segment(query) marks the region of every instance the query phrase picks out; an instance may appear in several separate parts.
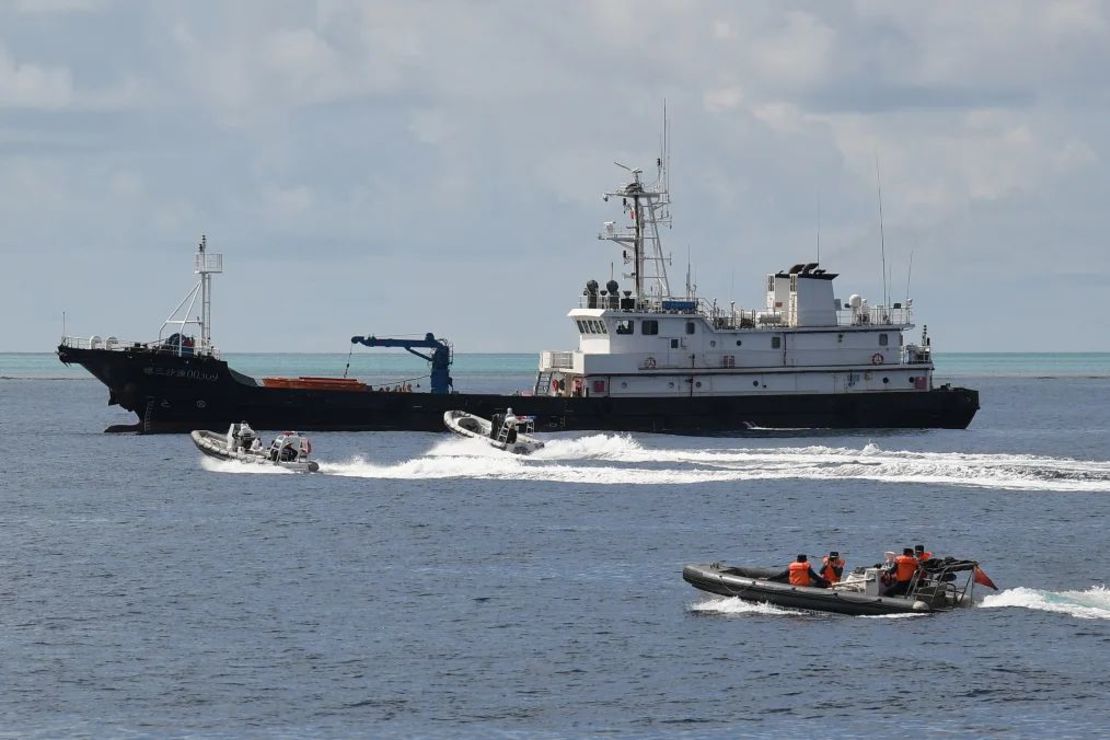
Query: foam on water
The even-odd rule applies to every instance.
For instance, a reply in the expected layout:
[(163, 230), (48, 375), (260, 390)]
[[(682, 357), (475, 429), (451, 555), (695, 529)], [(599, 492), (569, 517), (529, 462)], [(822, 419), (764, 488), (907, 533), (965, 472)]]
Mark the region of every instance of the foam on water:
[(603, 485), (687, 484), (703, 482), (735, 480), (735, 475), (727, 471), (667, 469), (652, 469), (612, 466), (592, 466), (586, 467), (538, 463), (530, 458), (495, 451), (495, 455), (452, 456), (443, 454), (424, 457), (393, 464), (376, 464), (359, 457), (343, 463), (321, 463), (321, 472), (350, 477), (396, 479), (474, 478), (485, 479), (559, 482), (576, 483), (587, 477), (591, 483)]
[[(556, 437), (530, 456), (508, 454), (474, 438), (450, 437), (436, 442), (423, 456), (398, 463), (376, 463), (361, 456), (338, 462), (321, 462), (321, 472), (341, 476), (392, 479), (448, 478), (481, 478), (530, 481), (579, 482), (585, 478), (603, 485), (654, 485), (792, 479), (823, 481), (849, 480), (965, 486), (1026, 491), (1110, 492), (1110, 462), (1019, 454), (898, 451), (884, 451), (871, 441), (861, 448), (820, 446), (786, 447), (740, 447), (730, 448), (648, 447), (628, 434), (594, 434), (577, 437)], [(267, 473), (288, 472), (274, 467), (227, 463), (205, 458), (206, 470), (233, 473)], [(690, 444), (690, 438), (675, 437), (676, 442)]]
[[(763, 602), (750, 602), (734, 597), (718, 597), (695, 603), (689, 606), (690, 611), (705, 613), (713, 613), (729, 615), (752, 615), (750, 614), (777, 616), (809, 616), (831, 613), (786, 608)], [(914, 619), (928, 616), (924, 614), (891, 614), (889, 615), (867, 615), (857, 617), (863, 619)]]
[(730, 615), (748, 615), (752, 614), (780, 616), (795, 616), (812, 614), (812, 612), (790, 609), (763, 602), (752, 602), (733, 597), (722, 597), (709, 599), (689, 605), (689, 609), (694, 612), (723, 614)]
[(559, 438), (546, 441), (545, 447), (533, 453), (533, 458), (544, 460), (565, 459), (599, 459), (622, 460), (633, 454), (640, 454), (644, 451), (642, 445), (628, 434), (596, 434), (587, 436), (572, 438)]
[(206, 456), (200, 456), (201, 467), (211, 472), (237, 474), (298, 474), (298, 472), (290, 470), (274, 465), (226, 460), (221, 460)]
[(679, 447), (650, 448), (628, 435), (595, 434), (581, 437), (556, 438), (529, 457), (510, 455), (474, 439), (452, 438), (439, 442), (423, 457), (395, 464), (376, 464), (359, 457), (344, 463), (322, 464), (323, 472), (371, 478), (439, 478), (456, 477), (577, 482), (587, 476), (596, 483), (642, 485), (780, 479), (851, 480), (968, 486), (1034, 491), (1110, 492), (1110, 462), (1028, 455), (944, 452), (884, 451), (870, 441), (863, 449), (825, 446), (694, 449)]
[(1016, 607), (1064, 614), (1083, 619), (1110, 619), (1110, 591), (1104, 586), (1096, 586), (1083, 591), (1070, 591), (1054, 592), (1021, 587), (1005, 590), (999, 593), (986, 596), (979, 605), (985, 608)]

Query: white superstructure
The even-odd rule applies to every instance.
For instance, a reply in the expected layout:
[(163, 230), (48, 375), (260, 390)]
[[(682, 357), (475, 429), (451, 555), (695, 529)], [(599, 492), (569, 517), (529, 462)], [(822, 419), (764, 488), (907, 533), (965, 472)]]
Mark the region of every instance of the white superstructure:
[(606, 221), (598, 238), (618, 244), (629, 268), (627, 288), (611, 278), (603, 287), (589, 280), (580, 302), (568, 315), (580, 335), (577, 350), (541, 352), (535, 394), (564, 396), (655, 397), (868, 393), (931, 390), (933, 370), (929, 343), (923, 332), (921, 344), (907, 344), (903, 334), (913, 327), (910, 301), (873, 306), (856, 294), (838, 298), (833, 288), (836, 276), (810, 261), (766, 276), (764, 305), (754, 310), (722, 305), (699, 298), (688, 280), (683, 295), (671, 294), (659, 229), (670, 221), (665, 151), (657, 161), (658, 174), (654, 184), (643, 183), (641, 170), (630, 170), (631, 181), (605, 196), (606, 201), (619, 198), (623, 208), (622, 221)]

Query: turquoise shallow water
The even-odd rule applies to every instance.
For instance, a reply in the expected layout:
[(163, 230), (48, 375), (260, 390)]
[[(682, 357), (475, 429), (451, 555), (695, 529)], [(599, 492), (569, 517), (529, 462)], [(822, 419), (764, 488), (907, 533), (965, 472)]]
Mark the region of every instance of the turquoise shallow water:
[[(343, 354), (252, 353), (225, 355), (231, 366), (240, 372), (257, 377), (269, 375), (308, 375), (339, 376), (346, 370), (352, 376), (376, 383), (398, 382), (426, 375), (427, 363), (403, 352), (385, 351), (381, 352), (362, 352), (351, 355), (348, 369), (348, 356)], [(938, 353), (934, 355), (938, 377), (943, 380), (982, 377), (1078, 377), (1099, 378), (1110, 377), (1110, 353)], [(506, 384), (501, 389), (513, 390), (537, 369), (538, 355), (531, 353), (490, 354), (461, 353), (456, 355), (453, 369), (459, 390), (470, 390), (462, 381), (468, 378), (494, 384), (501, 378)], [(53, 353), (0, 353), (0, 378), (79, 378), (87, 376), (79, 366), (67, 367), (58, 362)]]

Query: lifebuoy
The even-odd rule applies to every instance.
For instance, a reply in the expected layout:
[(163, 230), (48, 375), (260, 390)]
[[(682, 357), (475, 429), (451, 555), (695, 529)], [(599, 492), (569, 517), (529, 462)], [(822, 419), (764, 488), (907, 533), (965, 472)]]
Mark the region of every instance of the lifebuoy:
[(874, 365), (878, 365), (883, 364), (884, 359), (882, 354), (877, 352), (871, 356), (871, 363)]
[(654, 357), (649, 356), (645, 359), (644, 366), (647, 369), (654, 369), (656, 366), (656, 361)]

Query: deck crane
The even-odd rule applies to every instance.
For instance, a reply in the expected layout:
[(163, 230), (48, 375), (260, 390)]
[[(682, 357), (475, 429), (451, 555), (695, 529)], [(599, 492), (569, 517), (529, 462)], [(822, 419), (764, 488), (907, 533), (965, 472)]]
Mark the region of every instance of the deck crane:
[[(435, 338), (432, 332), (428, 332), (423, 339), (381, 338), (373, 336), (352, 336), (351, 344), (360, 344), (370, 347), (399, 347), (431, 363), (430, 384), (431, 394), (446, 394), (453, 391), (453, 381), (449, 374), (449, 368), (452, 362), (451, 345), (445, 340)], [(430, 355), (420, 352), (416, 348), (424, 348), (432, 350)]]

